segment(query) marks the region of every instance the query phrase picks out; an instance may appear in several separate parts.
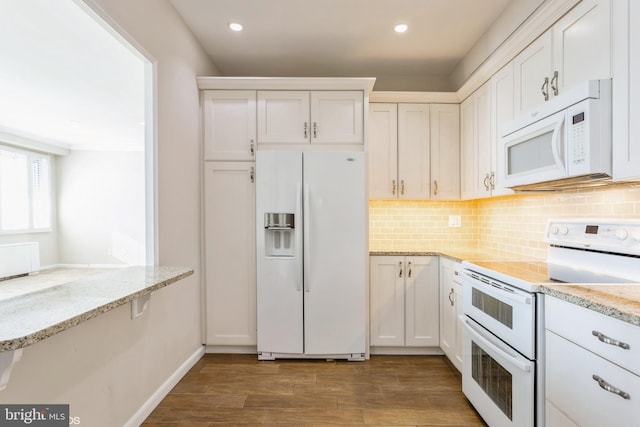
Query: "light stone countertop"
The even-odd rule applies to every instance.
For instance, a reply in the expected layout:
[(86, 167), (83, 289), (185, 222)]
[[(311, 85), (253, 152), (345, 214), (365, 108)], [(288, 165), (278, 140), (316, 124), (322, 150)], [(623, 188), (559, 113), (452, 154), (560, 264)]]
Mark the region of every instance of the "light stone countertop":
[(561, 299), (597, 312), (635, 325), (640, 327), (640, 284), (543, 284), (542, 289), (543, 293)]
[[(193, 274), (193, 269), (180, 267), (156, 266), (134, 266), (115, 270), (65, 269), (45, 271), (39, 274), (0, 282), (0, 351), (10, 351), (26, 347), (70, 328), (97, 316), (178, 281)], [(4, 295), (2, 291), (2, 287), (6, 287)], [(26, 293), (20, 289), (30, 289)], [(29, 287), (30, 279), (32, 283), (33, 287)]]

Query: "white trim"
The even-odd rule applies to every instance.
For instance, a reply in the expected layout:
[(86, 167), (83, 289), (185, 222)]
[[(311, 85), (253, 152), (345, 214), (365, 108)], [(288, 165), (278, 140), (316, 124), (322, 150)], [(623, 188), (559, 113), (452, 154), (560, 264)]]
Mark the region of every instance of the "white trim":
[(38, 141), (33, 139), (5, 132), (0, 130), (0, 144), (7, 145), (15, 147), (48, 154), (66, 156), (70, 154), (69, 144), (59, 143), (50, 143)]
[(392, 103), (400, 102), (409, 103), (432, 103), (459, 104), (460, 100), (456, 92), (406, 92), (384, 91), (372, 91), (369, 97), (369, 102)]
[(582, 0), (555, 0), (546, 2), (534, 12), (530, 18), (517, 29), (472, 73), (458, 90), (457, 94), (460, 100), (464, 100), (502, 68), (511, 61), (524, 49), (558, 21), (558, 20)]
[(169, 393), (172, 389), (204, 355), (204, 347), (200, 346), (192, 355), (188, 357), (176, 371), (171, 375), (167, 379), (134, 414), (124, 425), (124, 427), (136, 427), (140, 426), (159, 404)]
[(245, 346), (238, 346), (216, 345), (205, 345), (205, 353), (224, 354), (255, 354), (257, 358), (257, 346), (250, 346), (252, 345)]
[(330, 78), (280, 77), (208, 77), (197, 77), (198, 88), (202, 90), (210, 89), (261, 90), (362, 90), (369, 93), (373, 88), (375, 82), (375, 78)]
[(371, 355), (445, 355), (445, 354), (440, 347), (382, 347), (372, 346), (370, 349)]

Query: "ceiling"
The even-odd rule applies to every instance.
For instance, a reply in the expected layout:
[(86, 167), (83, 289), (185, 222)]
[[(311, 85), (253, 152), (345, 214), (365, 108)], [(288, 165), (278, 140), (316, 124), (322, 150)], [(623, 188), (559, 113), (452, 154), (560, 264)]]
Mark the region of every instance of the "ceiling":
[[(512, 0), (169, 0), (200, 42), (223, 76), (307, 77), (377, 77), (375, 90), (451, 90), (450, 77), (456, 66), (504, 10)], [(405, 23), (410, 27), (406, 33), (396, 34), (392, 29), (396, 23)], [(240, 22), (244, 27), (243, 32), (231, 32), (228, 27), (229, 22)]]
[(0, 122), (0, 142), (2, 133), (74, 149), (111, 150), (142, 150), (144, 146), (144, 78), (145, 62), (126, 47), (73, 0), (0, 0)]

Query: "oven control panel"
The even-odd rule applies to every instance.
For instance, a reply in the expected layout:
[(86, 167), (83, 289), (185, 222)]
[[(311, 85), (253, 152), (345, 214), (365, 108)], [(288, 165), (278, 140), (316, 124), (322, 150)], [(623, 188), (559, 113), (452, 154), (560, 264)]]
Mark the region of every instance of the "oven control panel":
[(559, 219), (548, 221), (545, 241), (553, 245), (635, 255), (640, 255), (640, 220), (607, 220), (579, 219), (573, 220)]

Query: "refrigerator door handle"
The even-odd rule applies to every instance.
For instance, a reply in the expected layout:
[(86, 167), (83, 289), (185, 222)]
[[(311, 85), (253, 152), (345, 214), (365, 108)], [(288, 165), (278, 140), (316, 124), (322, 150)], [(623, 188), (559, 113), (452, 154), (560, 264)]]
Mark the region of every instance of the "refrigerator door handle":
[(304, 184), (303, 195), (303, 227), (304, 231), (303, 246), (303, 256), (304, 262), (303, 266), (304, 278), (304, 292), (310, 292), (310, 284), (309, 284), (311, 256), (310, 251), (310, 193), (309, 184)]
[(302, 291), (303, 283), (303, 238), (301, 229), (299, 227), (299, 221), (302, 219), (303, 208), (302, 204), (303, 202), (302, 185), (299, 181), (296, 185), (296, 210), (294, 222), (298, 222), (298, 224), (294, 225), (295, 240), (296, 264), (296, 290), (300, 292)]

